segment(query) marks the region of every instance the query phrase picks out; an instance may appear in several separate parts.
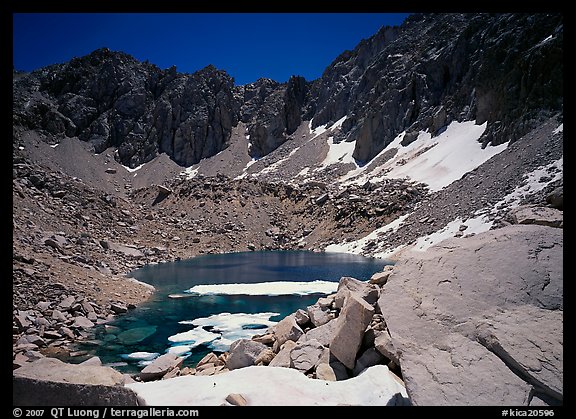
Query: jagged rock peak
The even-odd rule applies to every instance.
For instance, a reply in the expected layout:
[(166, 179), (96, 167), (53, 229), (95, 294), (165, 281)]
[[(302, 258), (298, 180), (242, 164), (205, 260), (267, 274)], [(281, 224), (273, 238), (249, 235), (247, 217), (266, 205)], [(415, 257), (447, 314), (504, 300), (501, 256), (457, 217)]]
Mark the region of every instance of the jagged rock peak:
[(142, 63), (127, 54), (102, 48), (80, 58), (14, 77), (14, 125), (41, 131), (55, 143), (64, 136), (77, 137), (92, 144), (97, 153), (111, 146), (118, 149), (117, 160), (132, 168), (152, 159), (160, 153), (166, 153), (178, 164), (188, 166), (222, 151), (230, 144), (232, 128), (240, 121), (246, 124), (252, 157), (262, 157), (289, 140), (302, 121), (311, 121), (312, 128), (346, 118), (333, 139), (355, 143), (353, 158), (360, 162), (370, 161), (403, 131), (412, 139), (422, 130), (436, 136), (453, 121), (475, 120), (479, 124), (488, 123), (480, 141), (486, 146), (516, 140), (547, 118), (563, 112), (563, 20), (561, 14), (436, 13), (411, 15), (400, 27), (383, 27), (373, 36), (360, 42), (354, 49), (340, 54), (318, 79), (311, 82), (294, 75), (285, 84), (264, 78), (239, 87), (226, 72), (210, 65), (192, 74), (178, 73), (175, 67), (163, 70), (147, 62)]

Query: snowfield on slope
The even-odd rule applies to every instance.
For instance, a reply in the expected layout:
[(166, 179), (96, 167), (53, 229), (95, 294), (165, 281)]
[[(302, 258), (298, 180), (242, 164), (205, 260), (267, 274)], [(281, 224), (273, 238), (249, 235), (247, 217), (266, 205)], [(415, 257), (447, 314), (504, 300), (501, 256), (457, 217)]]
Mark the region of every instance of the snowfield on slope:
[(224, 404), (228, 395), (234, 393), (240, 394), (246, 399), (248, 406), (319, 406), (352, 405), (371, 406), (404, 405), (409, 403), (405, 388), (385, 365), (377, 365), (369, 368), (356, 377), (342, 381), (327, 381), (309, 378), (295, 369), (279, 367), (259, 366), (251, 366), (212, 376), (183, 376), (170, 379), (143, 383), (134, 383), (125, 385), (133, 390), (149, 405), (218, 406)]
[(438, 136), (432, 137), (430, 133), (421, 131), (416, 140), (406, 146), (401, 145), (405, 133), (400, 134), (386, 147), (375, 158), (394, 148), (398, 150), (395, 156), (369, 173), (363, 173), (366, 166), (357, 169), (339, 179), (344, 183), (363, 184), (369, 180), (376, 182), (389, 178), (407, 178), (411, 180), (427, 184), (431, 192), (440, 190), (462, 177), (466, 173), (473, 170), (497, 154), (506, 149), (508, 143), (497, 146), (488, 146), (483, 149), (478, 141), (488, 124), (476, 125), (474, 121), (465, 122), (453, 122)]

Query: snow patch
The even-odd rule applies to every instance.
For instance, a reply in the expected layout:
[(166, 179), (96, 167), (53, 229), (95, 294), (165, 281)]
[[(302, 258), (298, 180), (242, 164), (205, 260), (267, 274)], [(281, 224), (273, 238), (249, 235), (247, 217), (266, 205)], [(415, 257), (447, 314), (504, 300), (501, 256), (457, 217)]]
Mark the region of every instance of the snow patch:
[(167, 351), (167, 353), (170, 353), (176, 356), (189, 356), (192, 349), (192, 345), (174, 345), (176, 346), (171, 346)]
[(144, 165), (144, 163), (134, 168), (131, 168), (127, 166), (123, 165), (121, 166), (129, 172), (132, 172), (130, 173), (140, 170)]
[(327, 129), (327, 124), (322, 125), (312, 129), (312, 120), (311, 119), (308, 125), (309, 133), (314, 135), (313, 136), (311, 139), (313, 139), (325, 132)]
[[(376, 176), (384, 172), (388, 165), (384, 164), (376, 168), (370, 174), (364, 174), (370, 165), (366, 164), (350, 171), (339, 179), (339, 182), (346, 184), (356, 184), (361, 185), (370, 179), (377, 180)], [(404, 131), (396, 136), (394, 140), (372, 159), (372, 161), (376, 160), (382, 156), (385, 153), (392, 149), (402, 147), (400, 143), (403, 139), (406, 132)], [(381, 176), (380, 180), (384, 179), (386, 176)]]
[(306, 282), (277, 281), (258, 283), (238, 283), (205, 285), (196, 285), (183, 292), (201, 295), (264, 295), (268, 296), (291, 295), (328, 294), (336, 291), (338, 286), (338, 282), (315, 280), (316, 281)]
[(222, 313), (189, 321), (187, 320), (179, 322), (181, 324), (190, 324), (198, 328), (211, 327), (211, 333), (217, 334), (217, 338), (210, 341), (208, 346), (212, 349), (218, 351), (223, 352), (227, 351), (232, 343), (239, 339), (248, 339), (257, 334), (261, 334), (263, 330), (278, 323), (269, 319), (272, 317), (281, 315), (280, 313), (272, 312), (266, 312), (262, 313), (251, 314), (243, 313)]
[(239, 180), (244, 178), (248, 175), (247, 170), (260, 159), (252, 158), (246, 165), (243, 170), (242, 173), (234, 178), (235, 180)]
[(517, 206), (526, 197), (544, 189), (548, 184), (554, 182), (563, 178), (563, 156), (561, 158), (547, 165), (538, 168), (524, 175), (525, 179), (522, 184), (516, 188), (502, 199), (495, 204), (490, 212), (493, 214), (498, 213), (504, 206)]
[(51, 148), (55, 148), (60, 145), (58, 144), (60, 143), (58, 143), (50, 145)]
[(192, 179), (197, 175), (199, 171), (199, 167), (193, 168), (193, 166), (191, 166), (187, 168), (183, 171), (179, 174), (184, 177), (188, 180)]
[(563, 131), (563, 123), (559, 125), (553, 132), (553, 134), (555, 134), (562, 133)]
[(296, 176), (297, 177), (299, 177), (307, 175), (310, 169), (310, 167), (306, 167), (302, 169)]
[(433, 139), (429, 133), (420, 132), (418, 139), (406, 147), (401, 148), (390, 164), (391, 169), (385, 176), (389, 178), (398, 178), (407, 177), (415, 181), (426, 183), (432, 192), (440, 190), (460, 178), (466, 173), (474, 169), (495, 155), (506, 149), (507, 143), (499, 146), (489, 146), (484, 149), (481, 148), (481, 144), (477, 141), (486, 129), (487, 123), (476, 125), (473, 120), (466, 122), (452, 122), (443, 133)]
[(251, 406), (277, 406), (300, 405), (304, 406), (321, 405), (350, 405), (381, 406), (406, 401), (408, 397), (405, 388), (385, 365), (377, 365), (369, 368), (356, 377), (341, 381), (332, 382), (310, 378), (295, 369), (278, 367), (254, 366), (242, 368), (212, 376), (183, 376), (170, 379), (139, 383), (130, 383), (125, 386), (136, 392), (148, 405), (201, 406), (217, 406), (224, 403), (227, 396), (232, 393), (241, 393)]
[(331, 125), (329, 129), (332, 131), (336, 129), (341, 127), (343, 123), (347, 118), (347, 115), (344, 116), (338, 120), (333, 124)]
[(416, 251), (425, 251), (430, 247), (437, 244), (446, 239), (454, 237), (454, 236), (459, 230), (460, 225), (466, 225), (468, 228), (463, 231), (463, 235), (471, 234), (472, 233), (476, 234), (487, 231), (491, 228), (493, 222), (488, 220), (483, 216), (477, 216), (479, 217), (471, 218), (463, 222), (461, 218), (459, 217), (449, 223), (443, 228), (435, 232), (425, 236), (420, 237), (412, 249)]
[(160, 356), (160, 354), (155, 352), (154, 353), (148, 352), (132, 352), (134, 353), (120, 355), (121, 358), (126, 360), (133, 361), (150, 361)]
[(373, 254), (374, 259), (375, 258), (382, 259), (387, 259), (389, 260), (394, 258), (394, 254), (395, 254), (400, 251), (406, 247), (406, 245), (400, 245), (396, 247), (391, 249), (384, 250), (384, 251)]
[(553, 39), (553, 35), (550, 35), (544, 39), (536, 45), (536, 47), (540, 47), (547, 43)]
[(362, 249), (370, 240), (377, 240), (380, 234), (396, 232), (403, 222), (411, 213), (408, 213), (397, 218), (391, 222), (375, 230), (359, 240), (337, 244), (331, 244), (325, 248), (325, 252), (362, 254)]
[(322, 161), (321, 165), (314, 171), (322, 170), (327, 167), (333, 164), (338, 163), (352, 163), (357, 167), (355, 160), (352, 156), (355, 146), (355, 142), (346, 142), (334, 143), (332, 136), (329, 136), (327, 142), (329, 149), (326, 158)]
[[(355, 179), (348, 183), (362, 184), (371, 179), (376, 182), (389, 178), (404, 178), (427, 184), (431, 192), (440, 190), (459, 179), (466, 173), (476, 168), (492, 157), (507, 148), (507, 143), (497, 146), (488, 146), (483, 149), (478, 141), (488, 124), (476, 125), (474, 121), (460, 122), (453, 121), (440, 135), (433, 138), (430, 133), (421, 131), (416, 140), (406, 146), (400, 145), (405, 133), (398, 135), (378, 156), (394, 148), (398, 150), (395, 156), (386, 162), (371, 173)], [(339, 181), (344, 182), (360, 174), (363, 170), (356, 170), (342, 177)]]
[(300, 148), (301, 147), (297, 147), (291, 151), (288, 156), (283, 158), (268, 166), (262, 170), (261, 169), (260, 174), (264, 174), (269, 173), (278, 169), (279, 166), (286, 161), (297, 152)]
[(220, 337), (219, 334), (207, 331), (202, 328), (196, 328), (191, 330), (173, 335), (168, 338), (169, 341), (173, 343), (185, 343), (189, 345), (190, 349), (197, 346), (208, 343)]

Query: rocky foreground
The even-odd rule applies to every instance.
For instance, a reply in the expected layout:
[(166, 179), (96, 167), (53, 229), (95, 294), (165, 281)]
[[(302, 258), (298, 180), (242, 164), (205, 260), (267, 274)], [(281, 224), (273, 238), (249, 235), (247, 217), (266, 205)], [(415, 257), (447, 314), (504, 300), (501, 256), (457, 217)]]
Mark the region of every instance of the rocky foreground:
[[(67, 366), (76, 378), (58, 375), (64, 368), (54, 360), (39, 360), (14, 371), (14, 401), (20, 404), (42, 402), (44, 396), (31, 397), (32, 389), (67, 388), (79, 397), (60, 401), (77, 403), (163, 404), (183, 402), (175, 396), (171, 399), (168, 380), (177, 388), (184, 384), (198, 390), (214, 384), (206, 376), (227, 376), (231, 371), (259, 366), (294, 369), (314, 379), (330, 383), (371, 377), (379, 364), (377, 377), (402, 385), (388, 394), (386, 404), (439, 405), (555, 405), (563, 403), (563, 230), (538, 217), (545, 210), (532, 207), (532, 217), (524, 217), (516, 224), (472, 236), (444, 241), (425, 252), (405, 252), (393, 268), (389, 266), (366, 282), (346, 277), (341, 279), (336, 293), (319, 299), (317, 303), (288, 316), (263, 334), (234, 342), (227, 353), (221, 355), (209, 354), (193, 369), (180, 369), (183, 359), (167, 353), (143, 369), (137, 378), (139, 384), (107, 367), (97, 367), (106, 378), (89, 384), (76, 377), (94, 376), (91, 366)], [(284, 399), (263, 401), (254, 388), (233, 380), (226, 383), (230, 391), (216, 404), (291, 404)], [(165, 397), (160, 401), (153, 396), (162, 379)], [(345, 397), (337, 403), (332, 399), (319, 399), (318, 404), (348, 404)], [(203, 399), (188, 395), (187, 404), (201, 404)], [(86, 386), (99, 396), (85, 396)], [(115, 377), (114, 387), (110, 389), (110, 375)], [(187, 381), (178, 381), (177, 376), (188, 376)], [(301, 382), (304, 393), (310, 384)]]

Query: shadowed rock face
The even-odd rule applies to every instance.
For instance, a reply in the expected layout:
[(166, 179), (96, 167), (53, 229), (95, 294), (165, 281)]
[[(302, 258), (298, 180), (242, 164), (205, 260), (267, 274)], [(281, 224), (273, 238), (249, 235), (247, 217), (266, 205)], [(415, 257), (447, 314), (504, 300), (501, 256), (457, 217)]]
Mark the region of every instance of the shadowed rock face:
[(134, 168), (164, 152), (180, 165), (188, 166), (228, 148), (232, 130), (240, 121), (247, 124), (252, 157), (262, 157), (289, 140), (302, 121), (312, 120), (312, 128), (347, 117), (336, 140), (355, 141), (354, 158), (362, 162), (369, 161), (399, 134), (405, 130), (413, 135), (423, 129), (435, 135), (454, 120), (474, 120), (489, 123), (481, 142), (494, 145), (516, 140), (546, 118), (563, 109), (563, 26), (561, 14), (419, 14), (411, 15), (401, 27), (385, 27), (351, 51), (345, 51), (312, 83), (294, 75), (285, 84), (266, 79), (238, 87), (227, 73), (210, 65), (194, 74), (179, 74), (174, 67), (164, 70), (123, 53), (102, 49), (64, 64), (53, 65), (25, 75), (14, 73), (14, 125), (44, 131), (48, 137), (76, 136), (93, 144), (97, 153), (111, 146), (117, 148), (117, 161)]
[(74, 59), (67, 63), (51, 66), (34, 72), (14, 83), (14, 123), (34, 129), (42, 129), (56, 136), (76, 136), (93, 144), (96, 152), (100, 152), (111, 146), (117, 147), (118, 152), (117, 159), (124, 164), (133, 167), (150, 160), (160, 153), (165, 152), (180, 165), (190, 165), (215, 154), (227, 146), (232, 127), (237, 124), (240, 102), (234, 97), (232, 77), (210, 65), (192, 75), (177, 73), (175, 67), (163, 71), (147, 62), (143, 63), (124, 53), (111, 51), (104, 48), (95, 51), (87, 56)]
[(342, 140), (356, 141), (354, 156), (358, 161), (369, 161), (402, 131), (414, 132), (426, 130), (435, 135), (452, 121), (475, 120), (480, 124), (488, 120), (488, 127), (481, 140), (485, 144), (501, 144), (510, 140), (514, 141), (536, 125), (535, 121), (547, 113), (562, 109), (562, 53), (563, 31), (561, 15), (530, 14), (479, 14), (449, 14), (413, 15), (399, 28), (385, 27), (368, 40), (363, 41), (352, 51), (345, 52), (333, 62), (311, 88), (311, 105), (315, 115), (312, 127), (336, 121), (347, 114), (348, 119), (342, 127)]
[(393, 346), (397, 351), (408, 393), (414, 405), (527, 405), (534, 393), (552, 404), (561, 404), (563, 397), (563, 264), (563, 237), (561, 229), (532, 225), (515, 225), (480, 234), (466, 239), (449, 239), (423, 253), (414, 252), (397, 263), (392, 274), (383, 289), (378, 303), (387, 324)]

